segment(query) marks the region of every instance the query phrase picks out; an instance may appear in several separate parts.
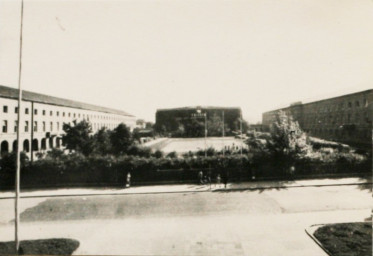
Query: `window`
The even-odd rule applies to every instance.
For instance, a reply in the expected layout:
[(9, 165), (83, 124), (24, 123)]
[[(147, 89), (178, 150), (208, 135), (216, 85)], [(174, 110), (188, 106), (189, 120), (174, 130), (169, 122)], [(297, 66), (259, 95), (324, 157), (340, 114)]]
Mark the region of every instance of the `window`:
[(43, 132), (47, 131), (46, 130), (46, 122), (43, 122)]
[(68, 114), (68, 117), (72, 116), (71, 115), (70, 111)]
[(8, 106), (3, 106), (3, 111), (4, 113), (8, 113)]
[(34, 125), (33, 130), (35, 132), (37, 132), (37, 121), (34, 121)]
[(60, 129), (60, 124), (61, 123), (57, 122), (57, 131), (61, 130)]
[(59, 116), (59, 111), (58, 112), (57, 110), (56, 115)]
[(360, 122), (360, 117), (359, 113), (356, 113), (355, 116), (355, 122), (358, 123)]
[(65, 112), (63, 112), (63, 117), (65, 117)]
[(15, 113), (18, 113), (18, 107), (15, 107)]
[(352, 108), (352, 103), (350, 102), (348, 102), (348, 108)]
[(27, 121), (25, 121), (25, 127), (24, 131), (27, 132), (28, 132), (29, 128), (29, 122)]
[(3, 120), (3, 124), (2, 131), (3, 133), (7, 133), (8, 127), (8, 121), (7, 120)]
[(50, 116), (54, 115), (53, 114), (53, 111), (50, 111)]
[(38, 113), (37, 109), (34, 109), (34, 115), (37, 115)]
[(76, 115), (75, 112), (73, 116), (75, 119)]
[(46, 111), (44, 110), (43, 109), (42, 113), (45, 117), (46, 114)]
[(29, 109), (27, 108), (25, 108), (25, 114), (29, 114)]
[(50, 131), (53, 131), (53, 122), (50, 122)]
[(18, 124), (16, 120), (14, 123), (14, 132), (17, 132), (17, 128)]
[(360, 107), (360, 102), (358, 101), (356, 101), (355, 104), (356, 107)]
[(364, 99), (364, 107), (368, 107), (368, 103), (367, 99)]
[(81, 115), (79, 113), (78, 115), (79, 119)]

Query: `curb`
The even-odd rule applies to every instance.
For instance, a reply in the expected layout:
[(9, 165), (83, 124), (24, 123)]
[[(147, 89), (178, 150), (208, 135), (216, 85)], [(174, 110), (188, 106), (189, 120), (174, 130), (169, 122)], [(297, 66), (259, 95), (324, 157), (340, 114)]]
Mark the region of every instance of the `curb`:
[[(162, 191), (156, 192), (158, 191), (140, 192), (123, 192), (101, 193), (91, 193), (69, 194), (62, 194), (40, 195), (30, 195), (20, 196), (20, 198), (35, 198), (54, 197), (52, 198), (59, 197), (67, 197), (90, 196), (103, 196), (108, 195), (106, 196), (131, 195), (135, 195), (158, 194), (167, 194), (186, 193), (190, 193), (213, 192), (223, 192), (246, 191), (250, 191), (272, 189), (282, 189), (291, 188), (314, 187), (322, 187), (339, 186), (362, 185), (373, 185), (373, 183), (347, 183), (343, 184), (334, 184), (312, 185), (305, 185), (283, 186), (262, 187), (244, 188), (227, 188), (209, 189), (208, 186), (202, 190), (189, 190), (167, 191)], [(0, 197), (0, 200), (10, 199), (14, 199), (16, 196), (10, 196), (6, 197)]]
[(331, 256), (333, 256), (322, 244), (313, 234), (317, 229), (326, 225), (328, 224), (314, 224), (316, 225), (311, 225), (311, 226), (305, 229), (305, 231), (310, 238), (328, 255)]
[(279, 189), (292, 188), (311, 187), (321, 187), (336, 186), (340, 186), (359, 185), (373, 185), (373, 183), (371, 182), (363, 182), (361, 183), (344, 183), (332, 184), (312, 185), (299, 185), (279, 186), (271, 186), (265, 187), (245, 188), (237, 188), (217, 189), (212, 192), (217, 191), (239, 191), (252, 190), (271, 189)]

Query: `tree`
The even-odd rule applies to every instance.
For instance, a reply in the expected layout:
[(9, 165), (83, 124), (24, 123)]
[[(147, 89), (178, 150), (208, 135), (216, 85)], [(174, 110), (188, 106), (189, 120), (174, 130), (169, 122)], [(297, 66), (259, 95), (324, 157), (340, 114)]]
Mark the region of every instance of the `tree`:
[(283, 111), (279, 111), (276, 115), (276, 120), (270, 128), (270, 134), (256, 132), (252, 133), (246, 143), (249, 145), (250, 151), (254, 154), (253, 159), (254, 162), (264, 164), (269, 164), (281, 174), (289, 173), (293, 168), (295, 161), (304, 157), (309, 153), (312, 152), (312, 148), (308, 142), (306, 134), (301, 130), (298, 122), (294, 121), (292, 117), (287, 115)]
[(197, 118), (190, 118), (192, 119), (187, 119), (182, 122), (184, 130), (184, 135), (187, 137), (203, 137), (204, 135), (204, 121), (197, 120)]
[(94, 145), (94, 152), (98, 154), (105, 155), (109, 154), (112, 150), (112, 147), (110, 137), (111, 132), (104, 127), (99, 130), (96, 133), (93, 137)]
[(145, 128), (148, 129), (153, 129), (154, 127), (154, 123), (150, 122), (146, 122), (145, 124)]
[(312, 150), (307, 140), (307, 136), (301, 129), (298, 122), (294, 121), (292, 117), (287, 115), (282, 111), (279, 111), (276, 116), (276, 120), (272, 126), (270, 130), (271, 138), (267, 142), (267, 147), (274, 164), (276, 166), (284, 173), (290, 173), (294, 172), (294, 162), (298, 159), (302, 158)]
[(87, 156), (88, 155), (93, 152), (93, 141), (91, 135), (92, 131), (91, 124), (87, 121), (84, 120), (78, 123), (74, 122), (74, 125), (66, 124), (66, 122), (63, 126), (63, 129), (65, 133), (65, 135), (63, 135), (63, 141), (66, 146), (66, 148), (70, 150), (74, 150), (78, 152), (80, 152)]
[(110, 139), (112, 147), (112, 152), (117, 155), (122, 154), (127, 152), (129, 147), (133, 144), (133, 139), (131, 133), (129, 129), (125, 124), (121, 123), (116, 127), (110, 135)]
[(271, 127), (270, 131), (271, 137), (268, 144), (269, 148), (274, 154), (288, 156), (295, 158), (300, 157), (309, 152), (310, 146), (307, 141), (307, 137), (305, 133), (301, 129), (298, 122), (294, 121), (292, 117), (287, 115), (282, 111), (279, 111), (276, 116), (276, 120)]

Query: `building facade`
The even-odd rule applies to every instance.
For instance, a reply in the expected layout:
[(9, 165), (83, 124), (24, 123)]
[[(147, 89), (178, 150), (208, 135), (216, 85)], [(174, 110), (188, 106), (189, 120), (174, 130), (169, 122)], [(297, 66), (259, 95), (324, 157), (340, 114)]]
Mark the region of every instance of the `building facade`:
[(298, 122), (301, 128), (311, 136), (340, 142), (358, 146), (370, 147), (372, 144), (372, 128), (373, 106), (373, 89), (355, 93), (327, 99), (304, 104), (300, 102), (293, 104), (286, 108), (279, 109), (263, 113), (262, 118), (262, 124), (268, 127), (275, 121), (276, 113), (281, 110), (290, 115)]
[[(164, 109), (158, 109), (156, 112), (156, 119), (155, 128), (156, 132), (166, 134), (177, 134), (180, 129), (181, 128), (186, 131), (188, 137), (188, 130), (195, 130), (201, 128), (200, 136), (203, 136), (205, 128), (208, 131), (207, 134), (209, 136), (221, 136), (222, 132), (216, 132), (217, 128), (214, 135), (213, 128), (209, 124), (214, 121), (217, 123), (222, 123), (224, 118), (224, 125), (227, 136), (232, 135), (232, 131), (238, 131), (240, 128), (241, 109), (237, 107), (228, 107), (200, 106)], [(196, 125), (197, 122), (200, 125)], [(219, 127), (222, 126), (218, 124)]]
[[(42, 152), (54, 148), (59, 148), (62, 146), (63, 124), (67, 123), (71, 124), (85, 120), (90, 122), (92, 126), (92, 131), (95, 132), (104, 127), (108, 129), (112, 129), (116, 127), (121, 123), (125, 124), (132, 130), (136, 125), (136, 118), (132, 115), (122, 111), (102, 107), (50, 96), (30, 92), (26, 91), (22, 91), (20, 136), (22, 151), (26, 152), (29, 156), (34, 157), (35, 152)], [(16, 136), (18, 123), (17, 121), (18, 105), (18, 90), (10, 87), (0, 86), (0, 119), (1, 123), (0, 138), (0, 145), (1, 155), (15, 150), (17, 146)]]

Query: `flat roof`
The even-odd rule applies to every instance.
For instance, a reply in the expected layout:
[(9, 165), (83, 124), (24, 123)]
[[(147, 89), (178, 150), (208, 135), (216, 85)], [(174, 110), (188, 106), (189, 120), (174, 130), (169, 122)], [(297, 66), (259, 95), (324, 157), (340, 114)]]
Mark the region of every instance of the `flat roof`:
[(309, 105), (326, 101), (330, 100), (334, 100), (340, 98), (351, 96), (359, 94), (365, 94), (372, 93), (373, 91), (373, 89), (370, 89), (362, 91), (353, 93), (338, 96), (325, 99), (318, 100), (310, 102), (293, 105), (290, 105), (286, 107), (280, 108), (277, 109), (264, 112), (263, 113), (263, 114), (272, 112), (280, 110), (288, 109), (288, 108), (300, 106)]
[[(119, 110), (89, 104), (71, 100), (45, 95), (24, 90), (22, 90), (22, 100), (27, 101), (39, 103), (60, 106), (88, 110), (101, 112), (115, 114), (125, 116), (134, 117), (134, 116), (126, 112)], [(19, 90), (14, 88), (9, 87), (0, 85), (0, 97), (14, 99), (18, 99), (18, 94)]]
[(239, 107), (227, 107), (209, 106), (187, 106), (187, 107), (169, 108), (157, 109), (157, 111), (164, 111), (181, 110), (189, 110), (202, 109), (212, 109), (210, 110), (217, 109), (242, 109)]

